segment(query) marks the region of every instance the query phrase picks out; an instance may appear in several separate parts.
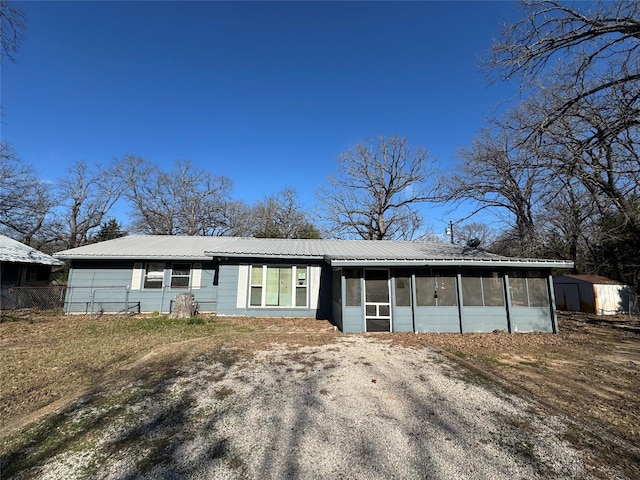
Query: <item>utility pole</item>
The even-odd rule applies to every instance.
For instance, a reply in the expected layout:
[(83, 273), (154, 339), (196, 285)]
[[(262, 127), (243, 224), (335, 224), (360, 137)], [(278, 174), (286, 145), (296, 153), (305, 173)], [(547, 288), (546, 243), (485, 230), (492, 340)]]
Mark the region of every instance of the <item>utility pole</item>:
[(446, 234), (450, 235), (450, 240), (451, 244), (454, 244), (453, 224), (453, 222), (451, 221), (449, 222), (449, 226), (446, 230)]

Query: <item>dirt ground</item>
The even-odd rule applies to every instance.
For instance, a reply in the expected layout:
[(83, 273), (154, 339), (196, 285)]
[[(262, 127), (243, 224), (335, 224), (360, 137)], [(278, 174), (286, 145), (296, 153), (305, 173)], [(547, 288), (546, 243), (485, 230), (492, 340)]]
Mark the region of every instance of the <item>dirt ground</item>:
[[(159, 324), (158, 319), (89, 319), (85, 317), (46, 316), (28, 313), (22, 316), (5, 319), (0, 324), (0, 347), (3, 357), (0, 367), (0, 438), (85, 394), (138, 380), (169, 377), (179, 368), (204, 355), (214, 355), (219, 361), (226, 356), (252, 355), (276, 344), (286, 344), (292, 347), (327, 344), (343, 336), (326, 322), (308, 319), (221, 318), (193, 325), (170, 323)], [(416, 348), (433, 347), (470, 369), (470, 382), (499, 382), (506, 389), (536, 400), (541, 410), (564, 414), (575, 422), (575, 431), (567, 435), (573, 444), (593, 452), (594, 462), (614, 466), (631, 478), (640, 478), (640, 317), (600, 316), (560, 312), (558, 335), (530, 333), (452, 334), (368, 334), (378, 340)]]
[(508, 389), (537, 400), (543, 408), (553, 412), (561, 412), (575, 421), (576, 428), (571, 439), (577, 445), (597, 451), (598, 462), (618, 464), (633, 478), (640, 478), (640, 318), (625, 315), (601, 316), (570, 312), (559, 312), (559, 335), (530, 333), (526, 334), (493, 333), (489, 334), (449, 334), (409, 335), (393, 340), (416, 346), (426, 345), (434, 347), (486, 378), (499, 382)]

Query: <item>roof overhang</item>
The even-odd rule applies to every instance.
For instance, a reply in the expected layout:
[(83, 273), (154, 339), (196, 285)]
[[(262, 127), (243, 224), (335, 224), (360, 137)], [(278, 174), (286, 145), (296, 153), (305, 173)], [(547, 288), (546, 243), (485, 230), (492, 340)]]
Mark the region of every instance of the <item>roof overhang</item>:
[(568, 269), (573, 268), (574, 264), (570, 261), (544, 260), (527, 260), (517, 259), (511, 260), (499, 259), (385, 259), (325, 259), (333, 267), (479, 267), (508, 268), (543, 268), (547, 269), (556, 268)]
[(205, 251), (204, 254), (208, 255), (208, 259), (214, 258), (221, 259), (236, 258), (255, 259), (257, 258), (262, 259), (285, 260), (294, 262), (299, 261), (319, 261), (326, 260), (325, 256), (315, 255), (275, 254), (263, 253), (235, 253), (215, 252)]
[(170, 256), (166, 255), (110, 255), (106, 256), (90, 255), (62, 255), (54, 254), (54, 257), (65, 260), (73, 261), (76, 260), (91, 260), (110, 261), (129, 260), (127, 261), (136, 260), (136, 261), (143, 260), (155, 260), (174, 261), (178, 260), (187, 261), (210, 261), (211, 257), (207, 256), (173, 255)]

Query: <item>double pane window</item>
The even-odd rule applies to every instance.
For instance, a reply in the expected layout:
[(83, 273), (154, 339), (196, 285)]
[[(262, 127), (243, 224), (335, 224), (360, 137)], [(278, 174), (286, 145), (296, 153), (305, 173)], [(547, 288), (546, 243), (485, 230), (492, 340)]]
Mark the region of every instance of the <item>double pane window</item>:
[(188, 288), (190, 279), (191, 268), (191, 264), (176, 264), (178, 263), (172, 265), (171, 276), (171, 288)]
[(149, 289), (162, 288), (163, 284), (165, 264), (163, 263), (147, 263), (145, 269), (144, 288)]

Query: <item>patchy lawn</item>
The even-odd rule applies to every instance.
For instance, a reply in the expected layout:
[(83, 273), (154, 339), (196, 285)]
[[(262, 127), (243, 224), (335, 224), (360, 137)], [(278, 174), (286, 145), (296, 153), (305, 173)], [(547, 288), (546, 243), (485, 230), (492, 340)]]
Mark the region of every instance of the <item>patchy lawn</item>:
[(295, 345), (311, 345), (330, 342), (338, 335), (327, 322), (305, 319), (272, 319), (199, 317), (195, 320), (171, 319), (164, 316), (98, 317), (22, 313), (18, 315), (0, 317), (0, 350), (2, 354), (0, 365), (0, 436), (65, 404), (83, 394), (96, 393), (141, 380), (148, 382), (167, 378), (199, 356), (204, 355), (215, 361), (249, 354), (273, 344), (283, 342)]
[(575, 420), (575, 430), (567, 434), (573, 443), (596, 453), (599, 462), (617, 466), (631, 478), (640, 478), (640, 318), (623, 315), (613, 316), (598, 316), (579, 313), (559, 312), (559, 335), (531, 333), (525, 334), (494, 333), (490, 334), (430, 334), (394, 336), (393, 341), (408, 345), (434, 347), (468, 368), (482, 379), (498, 382), (516, 393), (535, 398), (546, 411), (563, 413), (569, 418)]
[[(37, 421), (37, 433), (52, 428), (64, 430), (74, 426), (59, 424), (61, 417), (46, 415), (80, 398), (95, 398), (107, 391), (117, 391), (127, 385), (136, 384), (139, 392), (149, 391), (195, 362), (215, 362), (228, 365), (277, 345), (285, 345), (294, 352), (301, 347), (331, 343), (343, 335), (326, 322), (309, 319), (206, 318), (195, 321), (173, 320), (159, 316), (109, 317), (61, 316), (25, 313), (17, 316), (3, 316), (0, 325), (0, 349), (4, 358), (0, 365), (0, 438), (0, 454), (4, 455), (22, 441), (15, 433), (30, 422)], [(640, 375), (640, 322), (637, 317), (600, 317), (578, 314), (561, 314), (559, 321), (560, 334), (380, 334), (366, 335), (377, 340), (418, 348), (432, 346), (468, 368), (470, 382), (497, 382), (511, 391), (537, 399), (542, 411), (565, 414), (574, 421), (574, 429), (565, 434), (571, 442), (591, 453), (593, 473), (597, 476), (600, 462), (630, 478), (640, 478)], [(222, 399), (234, 393), (221, 387), (215, 394)], [(66, 447), (62, 444), (54, 447), (54, 451)], [(37, 442), (37, 435), (27, 441)]]

